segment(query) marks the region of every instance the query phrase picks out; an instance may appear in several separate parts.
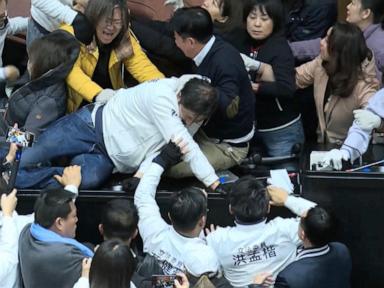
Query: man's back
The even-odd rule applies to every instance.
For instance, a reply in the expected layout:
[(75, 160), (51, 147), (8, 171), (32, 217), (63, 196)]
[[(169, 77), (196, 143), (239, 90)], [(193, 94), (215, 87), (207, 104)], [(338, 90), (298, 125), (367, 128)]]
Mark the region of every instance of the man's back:
[(244, 225), (238, 224), (234, 227), (220, 228), (207, 236), (207, 240), (208, 246), (212, 247), (215, 251), (223, 268), (225, 277), (229, 280), (234, 287), (242, 287), (246, 285), (252, 284), (253, 277), (259, 273), (267, 271), (276, 275), (280, 271), (288, 264), (294, 260), (296, 252), (296, 246), (300, 242), (297, 234), (298, 220), (293, 218), (291, 219), (283, 219), (279, 217), (267, 223), (263, 222)]
[(325, 288), (346, 288), (350, 287), (351, 259), (348, 249), (344, 244), (333, 242), (328, 245), (318, 248), (305, 250), (298, 255), (298, 260), (290, 264), (282, 271), (278, 275), (275, 286), (277, 288), (281, 287), (288, 288)]
[(82, 261), (85, 257), (80, 251), (71, 245), (59, 243), (47, 243), (34, 239), (30, 232), (30, 224), (25, 227), (21, 233), (19, 241), (19, 250), (20, 268), (21, 274), (25, 288), (72, 288), (75, 282), (80, 278), (82, 265)]
[(217, 37), (213, 45), (200, 65), (198, 65), (197, 72), (202, 75), (210, 78), (212, 84), (219, 92), (219, 101), (217, 110), (211, 117), (207, 125), (203, 126), (204, 132), (210, 137), (220, 139), (234, 139), (244, 137), (252, 131), (254, 119), (255, 99), (248, 76), (243, 62), (238, 51), (228, 43)]

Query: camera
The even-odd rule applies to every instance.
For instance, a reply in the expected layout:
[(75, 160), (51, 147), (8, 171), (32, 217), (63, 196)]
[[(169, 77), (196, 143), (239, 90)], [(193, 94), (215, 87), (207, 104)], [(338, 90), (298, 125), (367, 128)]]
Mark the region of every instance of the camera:
[(33, 144), (35, 137), (36, 136), (32, 133), (27, 131), (23, 131), (17, 128), (13, 127), (9, 127), (7, 134), (7, 137), (6, 142), (13, 143), (17, 144), (18, 146), (25, 147), (31, 147)]
[(175, 280), (177, 276), (175, 275), (152, 275), (152, 288), (173, 288), (174, 286), (174, 280)]

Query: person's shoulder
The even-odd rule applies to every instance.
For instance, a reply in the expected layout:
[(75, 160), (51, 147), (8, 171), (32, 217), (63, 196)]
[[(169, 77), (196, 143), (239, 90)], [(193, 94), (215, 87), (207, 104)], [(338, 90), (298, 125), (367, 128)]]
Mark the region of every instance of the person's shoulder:
[(240, 56), (240, 52), (232, 45), (221, 38), (217, 37), (214, 44), (211, 49), (210, 53), (207, 54), (207, 57), (210, 57), (209, 62), (213, 63), (214, 65), (223, 69), (229, 69), (231, 70), (237, 65), (245, 66)]
[(338, 242), (332, 242), (328, 244), (330, 245), (331, 251), (333, 250), (338, 254), (343, 255), (349, 257), (350, 253), (348, 248), (345, 244)]

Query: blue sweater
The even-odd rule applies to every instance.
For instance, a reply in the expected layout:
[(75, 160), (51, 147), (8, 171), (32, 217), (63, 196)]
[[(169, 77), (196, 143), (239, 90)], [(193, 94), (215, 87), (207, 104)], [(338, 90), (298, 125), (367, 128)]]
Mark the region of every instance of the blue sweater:
[(251, 132), (255, 116), (254, 114), (255, 100), (248, 75), (243, 62), (238, 51), (233, 47), (216, 36), (215, 42), (201, 64), (197, 67), (197, 73), (210, 78), (212, 84), (217, 90), (219, 94), (219, 101), (217, 109), (203, 128), (208, 137), (219, 139), (234, 139), (242, 137)]

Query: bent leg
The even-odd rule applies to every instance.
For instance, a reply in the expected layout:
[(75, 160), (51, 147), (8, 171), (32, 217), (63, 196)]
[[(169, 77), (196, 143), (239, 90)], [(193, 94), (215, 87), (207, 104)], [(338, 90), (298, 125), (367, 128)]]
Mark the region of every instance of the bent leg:
[(62, 175), (64, 167), (42, 167), (40, 168), (20, 168), (17, 175), (16, 180), (15, 187), (19, 189), (33, 188), (37, 189), (41, 189), (49, 187), (50, 188), (57, 188), (62, 186), (52, 177), (55, 175)]
[(106, 156), (100, 153), (93, 153), (89, 154), (84, 154), (78, 155), (71, 160), (71, 165), (77, 165), (81, 166), (82, 181), (80, 188), (83, 189), (92, 189), (100, 187), (110, 176), (112, 173), (114, 166), (110, 159)]
[[(200, 133), (196, 136), (196, 140), (202, 152), (207, 158), (209, 162), (216, 171), (228, 169), (240, 163), (247, 155), (248, 151), (248, 147), (241, 148), (232, 146), (226, 143), (220, 143), (218, 144), (210, 141), (202, 132), (198, 132)], [(174, 178), (182, 178), (187, 177), (194, 176), (190, 168), (189, 164), (185, 162), (182, 162), (170, 168), (166, 173), (167, 176)]]
[(89, 111), (83, 108), (79, 111), (63, 117), (52, 124), (38, 138), (33, 147), (25, 149), (22, 155), (20, 163), (20, 167), (32, 168), (36, 168), (40, 163), (44, 163), (61, 156), (68, 156), (72, 157), (79, 154), (91, 152), (95, 148), (96, 139), (95, 132), (91, 122), (91, 115)]

